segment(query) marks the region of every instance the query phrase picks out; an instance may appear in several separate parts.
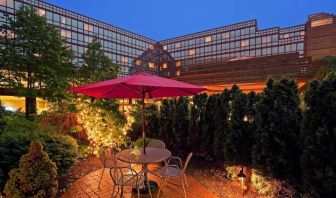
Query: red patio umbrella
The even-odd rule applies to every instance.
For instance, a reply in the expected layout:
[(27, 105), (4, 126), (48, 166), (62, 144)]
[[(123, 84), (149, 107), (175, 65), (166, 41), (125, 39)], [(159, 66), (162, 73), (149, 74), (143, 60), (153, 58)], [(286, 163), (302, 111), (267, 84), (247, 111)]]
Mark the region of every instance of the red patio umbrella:
[(144, 154), (145, 152), (145, 137), (144, 114), (144, 108), (145, 106), (144, 99), (147, 98), (176, 97), (177, 96), (189, 96), (194, 95), (206, 90), (206, 89), (198, 86), (178, 81), (160, 77), (152, 75), (145, 73), (141, 73), (135, 75), (94, 83), (70, 89), (70, 91), (87, 95), (98, 98), (142, 98), (142, 129), (144, 145)]

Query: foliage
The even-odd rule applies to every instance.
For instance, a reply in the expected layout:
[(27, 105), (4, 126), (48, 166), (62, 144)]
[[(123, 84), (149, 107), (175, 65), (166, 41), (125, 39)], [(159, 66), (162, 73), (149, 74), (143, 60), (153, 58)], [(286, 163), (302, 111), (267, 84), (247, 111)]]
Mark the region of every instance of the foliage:
[(336, 74), (334, 73), (328, 76), (325, 80), (321, 81), (313, 80), (310, 84), (304, 98), (306, 104), (306, 108), (304, 112), (304, 116), (302, 128), (303, 152), (301, 160), (302, 172), (302, 177), (305, 190), (313, 197), (320, 198), (330, 198), (335, 196), (336, 182), (336, 101)]
[(170, 148), (174, 145), (173, 126), (173, 120), (175, 101), (173, 100), (168, 100), (164, 99), (162, 102), (162, 104), (160, 114), (160, 136), (163, 140), (165, 142), (166, 146)]
[(252, 156), (254, 166), (266, 176), (272, 176), (281, 179), (288, 179), (292, 181), (297, 178), (299, 167), (299, 152), (300, 148), (298, 142), (300, 126), (301, 113), (299, 107), (299, 102), (298, 89), (295, 81), (284, 78), (278, 81), (271, 79), (268, 80), (264, 89), (260, 100), (256, 106), (256, 123), (257, 127), (256, 134), (256, 142), (253, 148)]
[(202, 126), (201, 117), (203, 117), (205, 106), (208, 96), (206, 93), (201, 93), (201, 94), (193, 96), (190, 109), (190, 115), (188, 129), (188, 145), (189, 149), (195, 153), (198, 153), (200, 148), (199, 147), (200, 143), (201, 131)]
[(174, 143), (175, 149), (185, 149), (187, 144), (187, 135), (188, 131), (186, 129), (188, 128), (189, 120), (189, 103), (188, 98), (184, 97), (180, 97), (174, 104), (175, 104), (174, 113), (172, 119), (173, 117), (173, 123)]
[(119, 65), (114, 64), (103, 52), (101, 42), (96, 38), (94, 38), (92, 42), (88, 44), (87, 49), (83, 55), (82, 56), (82, 57), (84, 61), (78, 72), (79, 76), (78, 80), (82, 83), (86, 84), (100, 81), (109, 79), (116, 78), (120, 68)]
[(226, 137), (224, 141), (224, 157), (226, 164), (231, 165), (235, 165), (250, 166), (252, 162), (251, 157), (252, 148), (255, 142), (255, 133), (256, 127), (254, 119), (255, 115), (254, 105), (257, 99), (255, 92), (251, 92), (247, 94), (240, 92), (236, 92), (232, 99), (230, 123), (228, 132)]
[(20, 159), (19, 168), (13, 169), (9, 174), (9, 179), (6, 184), (4, 191), (7, 197), (11, 198), (20, 197), (31, 197), (44, 198), (55, 197), (57, 192), (58, 184), (56, 177), (57, 177), (57, 168), (55, 163), (51, 160), (49, 158), (48, 154), (44, 151), (41, 143), (37, 141), (31, 143), (28, 154), (23, 155)]
[[(5, 177), (10, 170), (17, 167), (20, 156), (24, 154), (27, 150), (31, 141), (35, 140), (39, 140), (43, 144), (51, 159), (57, 164), (59, 173), (61, 174), (66, 172), (71, 165), (75, 162), (77, 154), (77, 144), (75, 140), (69, 136), (67, 136), (56, 134), (46, 131), (38, 131), (35, 123), (27, 120), (22, 117), (18, 116), (6, 116), (6, 120), (7, 124), (3, 132), (0, 136), (0, 166), (3, 172)], [(2, 182), (6, 178), (1, 178)]]
[[(134, 143), (133, 141), (133, 146), (136, 148), (143, 147), (143, 138), (141, 138), (137, 139)], [(152, 141), (156, 139), (151, 138), (147, 138), (146, 136), (145, 141), (145, 145), (148, 146), (148, 144)]]
[(2, 132), (4, 128), (6, 123), (5, 123), (4, 119), (5, 113), (5, 109), (2, 105), (1, 99), (0, 101), (0, 135), (1, 133)]
[(224, 145), (224, 141), (230, 129), (229, 126), (230, 104), (230, 91), (226, 89), (225, 89), (217, 99), (215, 107), (214, 107), (216, 111), (215, 113), (214, 120), (215, 125), (214, 136), (214, 143), (213, 141), (214, 150), (213, 150), (215, 158), (218, 160), (220, 160), (224, 158), (224, 151), (223, 147)]
[(145, 126), (146, 136), (153, 138), (159, 138), (159, 132), (160, 134), (159, 127), (160, 129), (159, 121), (160, 123), (159, 116), (159, 112), (157, 107), (155, 104), (151, 104), (153, 105), (146, 106), (145, 111), (145, 116), (146, 114), (145, 120), (146, 125)]
[(39, 16), (35, 9), (30, 7), (21, 7), (16, 13), (15, 19), (8, 17), (8, 23), (1, 31), (6, 34), (0, 38), (0, 52), (1, 62), (3, 67), (2, 71), (6, 72), (10, 71), (10, 77), (6, 77), (2, 80), (19, 95), (26, 97), (26, 117), (29, 118), (31, 114), (36, 113), (36, 95), (52, 101), (58, 100), (64, 98), (64, 93), (73, 74), (74, 68), (72, 64), (72, 59), (73, 55), (71, 51), (64, 43), (64, 41), (60, 36), (59, 32), (54, 26), (48, 25), (46, 21), (43, 17)]
[(208, 158), (213, 158), (213, 146), (215, 126), (215, 121), (214, 123), (213, 119), (216, 113), (216, 108), (215, 106), (217, 102), (217, 98), (220, 96), (218, 94), (214, 94), (209, 96), (205, 106), (204, 113), (201, 118), (202, 124), (201, 136), (200, 147), (200, 154)]
[(326, 56), (320, 60), (323, 64), (317, 71), (315, 77), (320, 80), (324, 79), (327, 75), (331, 73), (336, 72), (336, 57), (334, 56)]

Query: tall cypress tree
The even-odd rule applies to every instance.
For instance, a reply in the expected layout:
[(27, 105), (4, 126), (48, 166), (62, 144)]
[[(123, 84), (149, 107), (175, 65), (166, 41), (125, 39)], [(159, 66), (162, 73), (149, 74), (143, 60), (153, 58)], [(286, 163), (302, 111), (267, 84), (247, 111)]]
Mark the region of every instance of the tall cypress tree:
[(200, 142), (202, 125), (202, 121), (201, 117), (203, 117), (205, 110), (205, 106), (208, 96), (206, 93), (200, 93), (202, 94), (194, 95), (192, 101), (190, 111), (190, 116), (188, 130), (188, 146), (190, 150), (196, 153), (198, 153), (200, 148), (199, 149)]
[(174, 129), (173, 127), (174, 137), (175, 141), (178, 148), (182, 149), (186, 148), (187, 142), (188, 127), (189, 121), (189, 102), (187, 98), (185, 97), (181, 97), (176, 101), (175, 106), (175, 110), (173, 118), (173, 123)]
[(26, 117), (30, 119), (30, 115), (36, 113), (36, 98), (37, 96), (52, 100), (62, 99), (64, 96), (64, 92), (67, 88), (70, 80), (74, 73), (74, 68), (72, 64), (72, 59), (73, 55), (71, 51), (64, 43), (64, 41), (60, 36), (59, 32), (54, 26), (48, 25), (45, 19), (37, 14), (35, 9), (27, 7), (21, 7), (16, 13), (16, 18), (7, 17), (8, 23), (1, 31), (7, 35), (0, 37), (0, 61), (2, 69), (10, 72), (10, 75), (6, 75), (3, 81), (18, 95), (26, 97)]
[(306, 106), (304, 113), (303, 125), (302, 128), (303, 152), (301, 160), (303, 184), (305, 188), (312, 197), (321, 198), (328, 198), (335, 197), (336, 181), (336, 73), (333, 73), (321, 82), (315, 80), (311, 82), (304, 98)]
[(170, 147), (173, 143), (173, 137), (174, 139), (173, 130), (173, 119), (172, 119), (174, 111), (173, 109), (174, 107), (174, 100), (170, 100), (164, 99), (162, 102), (162, 104), (160, 112), (160, 136), (164, 141), (166, 143), (167, 147)]
[(224, 150), (223, 148), (225, 139), (228, 133), (229, 127), (230, 102), (230, 91), (226, 89), (217, 97), (215, 108), (215, 115), (213, 121), (215, 125), (214, 136), (214, 143), (213, 141), (214, 147), (214, 157), (217, 159), (215, 160), (219, 160), (223, 159), (224, 155)]
[(295, 81), (284, 78), (278, 81), (274, 81), (273, 79), (269, 79), (266, 84), (266, 88), (262, 91), (262, 96), (256, 107), (256, 123), (257, 127), (256, 134), (256, 142), (253, 148), (252, 156), (254, 166), (265, 175), (281, 179), (287, 179), (291, 180), (297, 178), (299, 161), (299, 149), (298, 142), (300, 127), (301, 112), (299, 108), (299, 103), (300, 103), (297, 86)]

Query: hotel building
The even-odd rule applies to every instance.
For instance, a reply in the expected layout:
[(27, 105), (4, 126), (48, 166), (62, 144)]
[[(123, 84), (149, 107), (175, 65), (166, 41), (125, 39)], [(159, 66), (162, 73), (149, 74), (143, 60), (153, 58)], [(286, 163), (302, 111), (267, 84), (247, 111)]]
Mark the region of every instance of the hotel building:
[[(57, 27), (64, 38), (75, 54), (74, 63), (79, 66), (82, 61), (81, 56), (85, 51), (88, 44), (95, 36), (100, 40), (105, 54), (115, 63), (121, 65), (120, 77), (141, 71), (145, 71), (154, 74), (208, 87), (209, 92), (219, 92), (237, 83), (245, 91), (255, 90), (260, 91), (264, 86), (265, 79), (270, 76), (277, 78), (284, 76), (296, 78), (300, 87), (304, 86), (314, 75), (320, 63), (316, 60), (325, 56), (336, 56), (336, 18), (335, 14), (321, 13), (310, 15), (305, 23), (291, 27), (262, 29), (258, 28), (257, 20), (251, 20), (169, 39), (158, 41), (149, 38), (59, 7), (39, 0), (0, 0), (0, 25), (6, 23), (5, 15), (15, 16), (15, 12), (22, 6), (33, 6), (41, 16), (45, 17), (48, 23)], [(0, 90), (0, 96), (4, 92)]]

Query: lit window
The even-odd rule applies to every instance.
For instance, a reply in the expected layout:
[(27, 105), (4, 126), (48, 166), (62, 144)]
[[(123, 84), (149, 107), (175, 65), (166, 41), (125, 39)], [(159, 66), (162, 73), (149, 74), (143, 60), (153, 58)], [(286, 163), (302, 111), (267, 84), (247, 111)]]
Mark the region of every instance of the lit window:
[(154, 46), (153, 45), (149, 45), (149, 49), (154, 50)]
[(176, 67), (180, 67), (181, 65), (181, 61), (177, 61), (176, 63)]
[(286, 35), (285, 33), (283, 37), (285, 38), (289, 38), (289, 34), (287, 33)]
[(168, 65), (167, 63), (163, 63), (162, 66), (163, 69), (165, 69), (169, 66)]
[(181, 44), (180, 43), (176, 43), (175, 46), (175, 48), (180, 48), (181, 46)]
[(156, 65), (152, 62), (149, 62), (148, 65), (149, 68), (154, 68), (155, 66)]
[(242, 40), (241, 43), (241, 47), (247, 47), (249, 44), (249, 40)]
[(141, 60), (136, 60), (136, 65), (140, 65), (141, 64)]
[(121, 57), (121, 61), (125, 63), (128, 63), (129, 62), (129, 58), (127, 57)]
[(188, 51), (188, 55), (195, 55), (195, 49), (192, 49)]
[(6, 0), (0, 0), (0, 5), (6, 6)]
[(84, 24), (84, 30), (89, 31), (93, 32), (91, 31), (93, 31), (93, 26), (88, 24)]
[(44, 11), (46, 10), (40, 9), (39, 8), (38, 13), (40, 16), (45, 16), (46, 12)]
[(211, 42), (212, 40), (211, 36), (207, 36), (206, 38), (205, 36), (205, 42)]
[(65, 30), (61, 30), (61, 35), (62, 37), (71, 38), (71, 32)]
[(329, 18), (327, 18), (314, 21), (311, 22), (311, 27), (315, 27), (320, 26), (331, 24), (333, 23), (333, 18), (331, 17)]
[(176, 71), (176, 76), (180, 76), (181, 75), (181, 71), (177, 70), (179, 71)]
[(66, 17), (61, 16), (61, 23), (65, 24), (66, 22)]
[(300, 36), (304, 36), (305, 35), (305, 31), (301, 31), (300, 34)]
[(229, 32), (225, 32), (224, 34), (223, 32), (222, 38), (225, 39), (229, 39), (229, 36), (230, 38)]
[(164, 44), (163, 49), (163, 50), (167, 50), (168, 49), (166, 44), (165, 46)]

